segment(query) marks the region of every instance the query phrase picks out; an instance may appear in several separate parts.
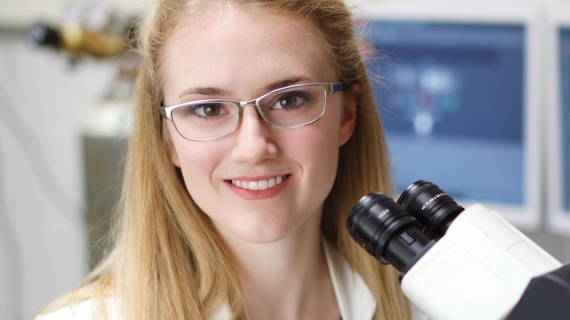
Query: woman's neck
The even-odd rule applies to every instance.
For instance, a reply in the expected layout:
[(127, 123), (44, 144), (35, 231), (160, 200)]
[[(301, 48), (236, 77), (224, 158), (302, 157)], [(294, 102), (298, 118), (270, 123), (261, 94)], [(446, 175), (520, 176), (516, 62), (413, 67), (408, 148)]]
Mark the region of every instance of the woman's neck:
[(333, 319), (338, 320), (340, 316), (321, 240), (320, 229), (320, 217), (314, 221), (308, 221), (292, 234), (276, 242), (263, 244), (249, 243), (234, 238), (227, 242), (235, 258), (240, 275), (245, 309), (243, 318), (248, 320), (267, 319)]

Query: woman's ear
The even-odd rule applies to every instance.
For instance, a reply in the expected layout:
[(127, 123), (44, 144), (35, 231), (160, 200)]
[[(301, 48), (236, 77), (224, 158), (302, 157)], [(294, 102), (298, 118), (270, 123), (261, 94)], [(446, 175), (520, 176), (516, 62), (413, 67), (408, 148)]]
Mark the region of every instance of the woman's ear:
[(344, 112), (340, 129), (339, 146), (341, 146), (347, 142), (353, 134), (356, 122), (357, 110), (357, 103), (359, 99), (360, 93), (360, 87), (359, 83), (355, 82), (350, 84), (349, 88), (345, 90), (344, 95)]
[(163, 121), (162, 125), (163, 125), (162, 131), (164, 143), (165, 143), (167, 152), (170, 154), (171, 163), (177, 167), (180, 168), (180, 161), (175, 149), (174, 146), (171, 135), (170, 136), (170, 131), (166, 124)]
[(176, 167), (180, 168), (180, 162), (176, 152), (174, 148), (170, 148), (171, 161)]

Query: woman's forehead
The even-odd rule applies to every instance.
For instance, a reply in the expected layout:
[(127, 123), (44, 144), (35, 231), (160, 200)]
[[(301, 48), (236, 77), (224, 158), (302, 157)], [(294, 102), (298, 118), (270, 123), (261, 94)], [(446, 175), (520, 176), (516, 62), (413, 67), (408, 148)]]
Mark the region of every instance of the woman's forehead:
[(163, 70), (165, 82), (165, 91), (180, 90), (179, 86), (185, 87), (195, 85), (233, 86), (237, 84), (244, 84), (274, 82), (286, 77), (298, 76), (323, 81), (336, 81), (336, 74), (326, 52), (326, 45), (318, 30), (307, 20), (291, 14), (269, 12), (258, 9), (245, 11), (237, 7), (212, 8), (198, 17), (182, 21), (164, 48)]
[[(310, 18), (284, 12), (277, 12), (266, 8), (254, 7), (243, 7), (231, 2), (225, 2), (223, 6), (217, 1), (218, 5), (213, 5), (199, 14), (182, 20), (176, 27), (170, 38), (166, 42), (166, 51), (188, 48), (210, 52), (221, 48), (234, 49), (233, 54), (241, 55), (245, 52), (273, 45), (278, 46), (279, 51), (296, 53), (304, 49), (309, 49), (317, 51), (324, 51), (329, 47), (320, 31), (312, 24)], [(242, 36), (236, 38), (236, 34)]]

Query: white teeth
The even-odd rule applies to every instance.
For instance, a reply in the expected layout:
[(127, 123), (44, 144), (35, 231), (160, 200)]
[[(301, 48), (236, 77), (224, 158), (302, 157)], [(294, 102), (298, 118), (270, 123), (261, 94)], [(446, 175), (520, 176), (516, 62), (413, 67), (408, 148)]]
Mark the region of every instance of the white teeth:
[(249, 181), (231, 180), (232, 185), (239, 187), (243, 189), (252, 190), (263, 190), (274, 187), (282, 182), (286, 177), (287, 176), (279, 176), (279, 177), (266, 180), (254, 181)]
[(259, 189), (259, 185), (257, 181), (249, 181), (248, 185), (248, 189), (251, 190), (257, 190)]
[(263, 181), (259, 181), (258, 186), (258, 190), (264, 190), (268, 188), (269, 186), (269, 181), (267, 180), (261, 180)]

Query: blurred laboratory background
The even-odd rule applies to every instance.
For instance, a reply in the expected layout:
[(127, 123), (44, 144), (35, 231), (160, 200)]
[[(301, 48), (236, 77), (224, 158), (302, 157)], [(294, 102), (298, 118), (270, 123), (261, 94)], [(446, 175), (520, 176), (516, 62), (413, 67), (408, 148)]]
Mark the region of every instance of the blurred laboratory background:
[[(395, 185), (399, 192), (418, 179), (432, 180), (464, 206), (479, 202), (498, 212), (564, 264), (570, 263), (570, 2), (563, 0), (353, 0), (357, 24), (362, 32), (361, 50), (375, 83), (375, 93), (391, 153)], [(132, 39), (133, 30), (154, 0), (0, 0), (0, 319), (30, 319), (51, 300), (75, 287), (110, 248), (108, 236), (114, 209), (120, 190), (122, 161), (128, 141), (134, 76), (140, 60), (128, 50), (137, 44)]]

